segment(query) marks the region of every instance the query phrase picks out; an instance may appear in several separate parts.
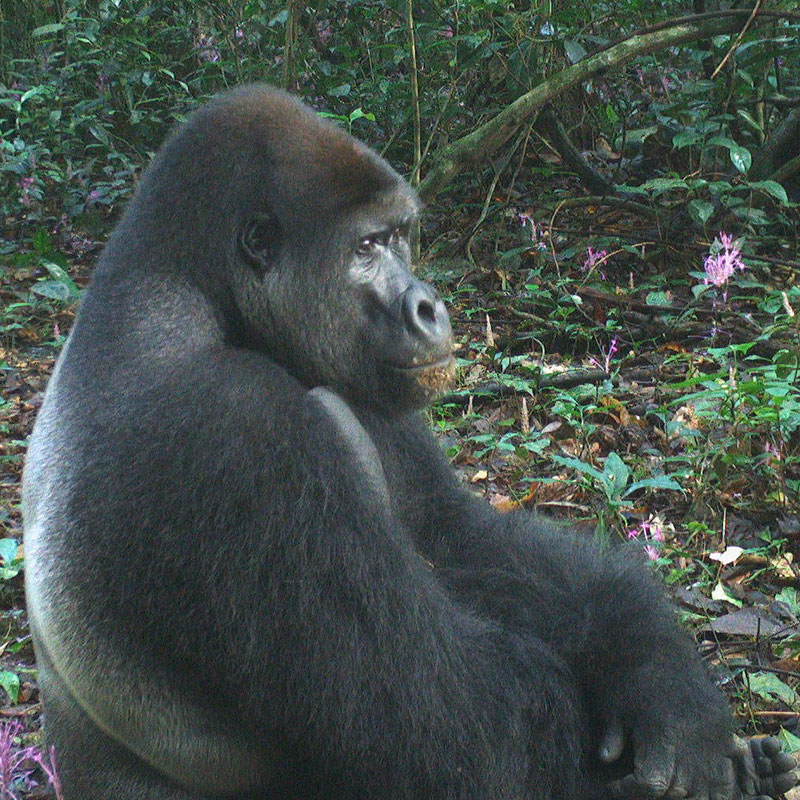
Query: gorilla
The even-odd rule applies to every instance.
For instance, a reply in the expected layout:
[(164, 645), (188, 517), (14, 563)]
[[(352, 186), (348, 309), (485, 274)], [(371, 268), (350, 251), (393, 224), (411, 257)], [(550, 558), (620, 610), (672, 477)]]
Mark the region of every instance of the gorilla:
[(250, 86), (222, 95), (184, 123), (158, 153), (106, 248), (49, 385), (30, 445), (24, 480), (26, 591), (49, 739), (55, 745), (65, 800), (360, 800), (591, 800), (615, 796), (707, 800), (780, 793), (794, 784), (793, 763), (772, 741), (736, 742), (728, 709), (646, 569), (628, 554), (543, 525), (527, 513), (499, 515), (461, 487), (418, 412), (449, 383), (453, 370), (450, 322), (442, 300), (410, 271), (409, 231), (420, 209), (413, 191), (380, 157), (296, 100), (272, 87)]

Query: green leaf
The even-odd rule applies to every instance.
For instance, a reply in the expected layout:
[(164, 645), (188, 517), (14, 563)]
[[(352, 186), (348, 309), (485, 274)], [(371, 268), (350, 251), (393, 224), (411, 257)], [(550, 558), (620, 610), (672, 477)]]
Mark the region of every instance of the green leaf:
[(5, 670), (0, 670), (0, 686), (5, 690), (13, 704), (18, 703), (20, 685), (20, 681), (19, 677), (16, 673)]
[(33, 245), (36, 252), (41, 255), (49, 255), (53, 249), (51, 238), (48, 232), (43, 229), (38, 229), (33, 236)]
[(739, 608), (743, 607), (742, 601), (732, 595), (720, 580), (714, 588), (711, 594), (711, 599), (721, 601), (727, 602)]
[(749, 125), (754, 129), (760, 133), (764, 131), (762, 127), (749, 112), (744, 109), (740, 108), (737, 111), (737, 115), (744, 120)]
[(18, 549), (18, 544), (16, 540), (12, 538), (4, 538), (0, 540), (0, 558), (5, 566), (9, 565), (15, 560)]
[(31, 288), (33, 292), (41, 296), (64, 303), (68, 303), (70, 299), (70, 293), (68, 287), (59, 281), (49, 280), (36, 282)]
[(624, 494), (626, 497), (639, 489), (648, 488), (678, 491), (683, 491), (683, 487), (673, 478), (667, 475), (658, 475), (653, 477), (634, 482), (627, 490)]
[(92, 124), (88, 128), (89, 131), (97, 140), (110, 149), (111, 145), (109, 136), (106, 130), (100, 126)]
[(682, 179), (676, 178), (655, 178), (649, 180), (643, 184), (643, 187), (652, 191), (655, 196), (674, 189), (687, 189), (687, 185)]
[(28, 100), (35, 97), (44, 95), (48, 94), (47, 89), (43, 86), (37, 86), (28, 90), (22, 94), (19, 100), (20, 105), (24, 104)]
[(730, 158), (736, 169), (745, 174), (749, 170), (752, 159), (750, 152), (747, 148), (741, 146), (728, 137), (716, 136), (709, 140), (710, 145), (725, 147), (729, 152)]
[(615, 451), (611, 451), (607, 457), (604, 466), (604, 479), (613, 491), (613, 496), (618, 496), (626, 486), (630, 478), (630, 470), (627, 466)]
[(33, 30), (31, 34), (33, 38), (38, 38), (59, 32), (65, 28), (64, 23), (51, 23), (39, 27)]
[(766, 700), (770, 701), (777, 698), (791, 705), (800, 702), (800, 698), (795, 690), (779, 679), (776, 674), (764, 672), (755, 672), (749, 674), (749, 686), (751, 691)]
[(676, 134), (673, 138), (673, 146), (677, 149), (681, 149), (685, 147), (694, 145), (701, 141), (701, 135), (695, 132), (684, 132)]
[(798, 371), (798, 358), (797, 354), (786, 349), (782, 349), (775, 354), (772, 360), (775, 367), (776, 377), (780, 380), (785, 380)]
[(39, 295), (64, 302), (73, 302), (79, 299), (81, 292), (67, 272), (58, 264), (51, 260), (43, 259), (39, 263), (46, 268), (53, 280), (39, 281), (32, 286), (32, 291)]
[(746, 147), (737, 146), (729, 150), (730, 158), (737, 170), (743, 174), (747, 172), (751, 166), (752, 158), (750, 151)]
[(362, 118), (368, 119), (370, 121), (375, 121), (375, 117), (373, 113), (369, 112), (364, 112), (362, 108), (358, 107), (352, 111), (349, 115), (349, 119), (350, 123)]
[(800, 597), (796, 588), (792, 587), (785, 587), (775, 597), (776, 601), (786, 604), (795, 615), (800, 614)]
[(563, 44), (566, 55), (571, 64), (575, 64), (587, 56), (587, 52), (581, 44), (573, 40), (565, 40)]
[(733, 147), (738, 147), (737, 143), (733, 140), (728, 137), (718, 136), (714, 136), (708, 141), (709, 145), (720, 146), (730, 149)]
[(693, 221), (699, 225), (704, 227), (714, 211), (714, 206), (710, 202), (698, 199), (693, 199), (688, 205), (689, 214)]
[(588, 476), (601, 483), (604, 482), (604, 473), (598, 470), (590, 465), (575, 458), (553, 455), (552, 460), (565, 466), (576, 470), (583, 474)]
[(786, 730), (782, 729), (778, 734), (778, 738), (782, 744), (784, 752), (795, 753), (800, 751), (800, 738)]
[(645, 299), (646, 304), (652, 306), (668, 306), (672, 305), (669, 295), (664, 291), (658, 290), (660, 291), (652, 291), (648, 293)]
[(769, 180), (753, 182), (749, 184), (750, 188), (761, 190), (775, 198), (780, 204), (785, 206), (789, 204), (788, 196), (783, 186), (775, 181)]
[(641, 144), (648, 138), (658, 133), (658, 126), (649, 126), (647, 127), (639, 128), (628, 130), (625, 137), (628, 144)]
[(16, 576), (23, 569), (24, 561), (23, 557), (18, 557), (19, 547), (17, 540), (12, 538), (4, 538), (0, 540), (0, 559), (3, 563), (0, 567), (0, 580), (8, 580)]

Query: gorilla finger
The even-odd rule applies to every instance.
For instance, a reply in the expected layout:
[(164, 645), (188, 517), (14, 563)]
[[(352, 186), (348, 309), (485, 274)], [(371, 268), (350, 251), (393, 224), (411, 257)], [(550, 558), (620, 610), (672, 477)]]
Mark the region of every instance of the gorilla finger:
[(619, 798), (631, 798), (641, 796), (641, 788), (639, 783), (633, 775), (629, 774), (620, 779), (614, 780), (609, 783), (608, 787), (612, 796)]
[(634, 762), (634, 775), (640, 787), (650, 796), (659, 797), (665, 794), (672, 783), (675, 770), (675, 745), (649, 744), (636, 755)]
[(758, 775), (765, 777), (770, 776), (774, 773), (773, 762), (771, 758), (764, 756), (758, 756), (754, 758), (755, 767)]
[(770, 788), (770, 793), (773, 797), (778, 794), (784, 794), (797, 785), (799, 777), (796, 771), (787, 771), (774, 776), (769, 780)]
[(690, 792), (690, 783), (687, 777), (683, 775), (679, 775), (675, 779), (665, 795), (670, 800), (680, 800), (689, 796)]
[(755, 764), (754, 752), (757, 748), (752, 740), (745, 741), (737, 738), (736, 752), (731, 756), (735, 770), (737, 786), (743, 796), (750, 797), (760, 793), (760, 776)]
[(798, 765), (797, 754), (784, 753), (780, 753), (772, 757), (773, 771), (777, 774), (793, 771)]
[(771, 758), (780, 754), (782, 748), (778, 739), (774, 737), (764, 737), (764, 738), (754, 740), (754, 750), (756, 746), (763, 755)]
[(616, 761), (621, 756), (624, 749), (626, 740), (623, 729), (618, 719), (613, 719), (605, 730), (601, 738), (598, 754), (600, 759), (605, 763), (610, 763)]
[(709, 779), (709, 792), (710, 800), (733, 800), (739, 795), (738, 791), (736, 774), (733, 762), (727, 758), (722, 761), (721, 769), (717, 771)]
[(682, 800), (689, 795), (689, 791), (684, 784), (676, 782), (670, 787), (665, 796), (671, 800)]

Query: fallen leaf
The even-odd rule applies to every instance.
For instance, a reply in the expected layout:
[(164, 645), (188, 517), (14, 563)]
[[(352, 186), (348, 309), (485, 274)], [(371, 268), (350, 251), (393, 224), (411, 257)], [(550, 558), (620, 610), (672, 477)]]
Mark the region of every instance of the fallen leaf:
[(762, 637), (776, 635), (780, 633), (786, 636), (789, 632), (786, 627), (775, 620), (752, 608), (743, 608), (720, 617), (703, 627), (702, 631), (735, 636)]
[(709, 559), (712, 560), (717, 561), (726, 566), (735, 563), (737, 560), (744, 552), (743, 548), (735, 546), (728, 546), (724, 552), (714, 552), (709, 554)]
[(720, 580), (716, 585), (711, 593), (711, 597), (713, 600), (724, 601), (732, 604), (741, 608), (742, 601), (733, 596)]

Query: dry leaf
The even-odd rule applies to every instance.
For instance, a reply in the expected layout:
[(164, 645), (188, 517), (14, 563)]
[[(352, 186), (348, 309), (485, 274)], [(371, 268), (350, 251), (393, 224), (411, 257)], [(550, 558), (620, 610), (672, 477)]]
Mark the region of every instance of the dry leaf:
[(737, 560), (744, 552), (743, 548), (735, 546), (728, 546), (724, 552), (714, 552), (709, 554), (709, 559), (712, 560), (717, 561), (726, 566), (735, 563)]

